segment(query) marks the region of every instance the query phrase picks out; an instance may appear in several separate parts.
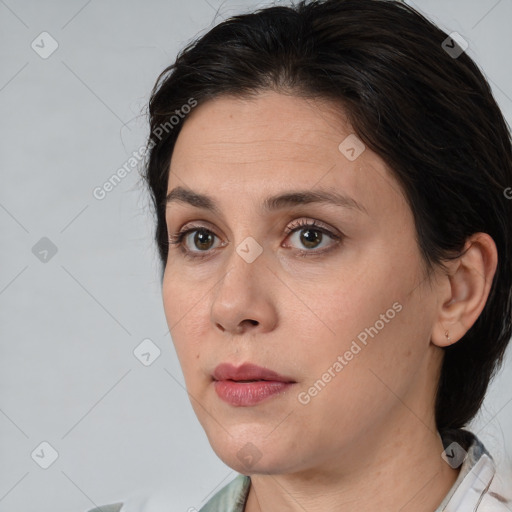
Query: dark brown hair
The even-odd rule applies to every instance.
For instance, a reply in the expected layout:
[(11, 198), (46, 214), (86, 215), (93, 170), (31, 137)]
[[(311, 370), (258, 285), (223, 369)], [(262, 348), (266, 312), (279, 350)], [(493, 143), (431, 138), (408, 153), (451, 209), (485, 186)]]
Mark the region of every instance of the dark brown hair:
[(269, 89), (298, 96), (330, 99), (343, 108), (357, 136), (387, 163), (401, 186), (414, 216), (418, 243), (426, 266), (429, 270), (460, 253), (467, 238), (475, 232), (487, 232), (495, 241), (498, 252), (498, 265), (488, 300), (481, 315), (461, 340), (446, 348), (437, 392), (436, 421), (439, 430), (463, 427), (474, 417), (481, 405), (490, 380), (501, 363), (512, 332), (512, 200), (506, 198), (504, 191), (512, 185), (512, 159), (510, 131), (482, 73), (467, 53), (455, 54), (448, 49), (460, 47), (453, 41), (445, 42), (448, 35), (410, 6), (395, 1), (377, 0), (305, 0), (291, 6), (270, 7), (227, 19), (182, 50), (174, 63), (161, 73), (152, 92), (149, 107), (151, 133), (148, 142), (148, 158), (143, 177), (149, 189), (156, 215), (156, 237), (163, 274), (168, 254), (168, 237), (165, 216), (165, 206), (170, 160), (183, 121), (171, 126), (168, 118), (192, 101), (199, 105), (221, 95), (247, 97)]

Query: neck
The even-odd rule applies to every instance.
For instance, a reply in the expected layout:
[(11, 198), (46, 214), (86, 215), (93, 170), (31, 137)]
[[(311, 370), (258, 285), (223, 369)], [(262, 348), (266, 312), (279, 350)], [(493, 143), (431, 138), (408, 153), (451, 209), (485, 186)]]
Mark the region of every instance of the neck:
[[(322, 465), (298, 473), (251, 475), (251, 486), (244, 512), (321, 512), (352, 512), (356, 507), (359, 512), (373, 512), (377, 510), (384, 512), (433, 512), (442, 501), (456, 480), (459, 470), (452, 469), (441, 457), (443, 446), (435, 425), (426, 426), (409, 411), (402, 411), (409, 420), (409, 425), (393, 422), (397, 426), (386, 434), (379, 427), (379, 435), (362, 435), (359, 443), (341, 453), (337, 452), (334, 458), (324, 460)], [(378, 440), (374, 444), (367, 441), (372, 438)]]

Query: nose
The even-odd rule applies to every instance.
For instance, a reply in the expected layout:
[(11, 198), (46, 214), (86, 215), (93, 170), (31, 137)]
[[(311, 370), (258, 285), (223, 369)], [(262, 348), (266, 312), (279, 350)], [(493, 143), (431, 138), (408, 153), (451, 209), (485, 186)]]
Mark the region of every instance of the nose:
[(266, 332), (275, 328), (277, 322), (276, 303), (276, 288), (275, 277), (268, 266), (268, 260), (264, 251), (253, 260), (247, 258), (245, 253), (246, 245), (242, 242), (237, 249), (233, 248), (226, 265), (227, 271), (215, 287), (211, 307), (211, 320), (214, 326), (221, 331), (232, 334), (243, 334), (249, 332)]

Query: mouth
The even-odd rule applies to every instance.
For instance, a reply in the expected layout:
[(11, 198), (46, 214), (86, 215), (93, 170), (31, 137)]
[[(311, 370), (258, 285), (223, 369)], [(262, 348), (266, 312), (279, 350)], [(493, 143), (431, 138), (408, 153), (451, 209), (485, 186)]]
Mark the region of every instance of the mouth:
[(238, 368), (228, 363), (224, 363), (217, 366), (213, 374), (213, 383), (216, 393), (222, 400), (235, 407), (247, 407), (255, 405), (271, 397), (282, 396), (284, 391), (297, 382), (289, 377), (281, 375), (271, 370), (249, 363), (245, 363)]
[(297, 382), (290, 377), (281, 375), (274, 371), (251, 363), (245, 363), (238, 367), (236, 367), (229, 363), (222, 363), (216, 367), (212, 375), (214, 381), (231, 381), (243, 383), (254, 382), (267, 381), (287, 383), (294, 383)]

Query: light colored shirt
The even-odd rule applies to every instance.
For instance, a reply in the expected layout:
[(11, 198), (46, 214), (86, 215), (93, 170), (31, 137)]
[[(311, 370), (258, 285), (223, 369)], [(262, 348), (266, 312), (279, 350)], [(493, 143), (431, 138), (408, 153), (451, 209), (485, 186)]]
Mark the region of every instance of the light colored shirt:
[[(465, 430), (459, 429), (441, 433), (443, 444), (445, 449), (444, 456), (446, 461), (454, 467), (460, 467), (459, 475), (451, 488), (443, 500), (434, 512), (512, 512), (512, 500), (506, 498), (499, 492), (495, 491), (492, 484), (496, 482), (496, 468), (493, 459), (478, 438), (473, 434)], [(240, 473), (237, 477), (221, 489), (201, 508), (198, 512), (244, 512), (246, 502), (251, 484), (251, 478)], [(87, 512), (129, 512), (128, 508), (121, 503), (105, 505)], [(506, 484), (506, 492), (512, 491), (512, 481)]]

